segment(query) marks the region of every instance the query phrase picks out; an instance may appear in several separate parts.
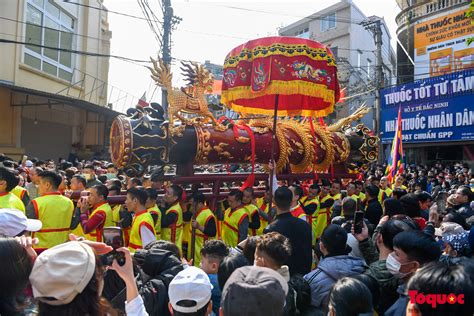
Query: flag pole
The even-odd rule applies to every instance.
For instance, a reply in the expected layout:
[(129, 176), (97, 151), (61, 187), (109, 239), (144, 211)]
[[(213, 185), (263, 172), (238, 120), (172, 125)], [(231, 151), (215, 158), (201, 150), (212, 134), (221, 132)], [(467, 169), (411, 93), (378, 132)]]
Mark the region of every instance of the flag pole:
[(274, 111), (273, 120), (272, 139), (271, 150), (271, 161), (270, 159), (271, 166), (269, 186), (270, 188), (270, 193), (273, 200), (273, 179), (276, 172), (275, 168), (276, 170), (274, 155), (275, 150), (276, 134), (277, 122), (277, 118), (279, 99), (279, 94), (276, 94), (275, 99)]

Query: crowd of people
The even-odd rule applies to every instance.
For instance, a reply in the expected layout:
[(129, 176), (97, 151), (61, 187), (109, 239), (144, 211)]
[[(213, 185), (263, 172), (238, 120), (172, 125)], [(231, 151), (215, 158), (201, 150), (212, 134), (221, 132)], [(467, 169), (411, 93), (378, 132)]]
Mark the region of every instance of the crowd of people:
[(180, 185), (164, 180), (162, 170), (156, 169), (140, 177), (128, 177), (107, 161), (74, 162), (31, 159), (18, 162), (0, 154), (0, 315), (337, 315), (472, 315), (474, 308), (474, 177), (468, 165), (460, 163), (446, 166), (439, 161), (431, 166), (409, 165), (391, 181), (385, 175), (385, 166), (374, 166), (358, 179), (295, 181), (289, 182), (275, 180), (272, 188), (265, 182), (242, 188), (240, 183), (228, 183), (223, 186), (225, 200), (211, 201), (208, 197), (210, 183)]

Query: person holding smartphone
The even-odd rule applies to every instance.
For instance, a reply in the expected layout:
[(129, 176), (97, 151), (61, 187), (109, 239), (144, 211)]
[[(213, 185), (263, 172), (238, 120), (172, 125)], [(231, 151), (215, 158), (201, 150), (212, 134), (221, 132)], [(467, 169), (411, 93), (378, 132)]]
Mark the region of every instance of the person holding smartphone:
[[(39, 315), (91, 315), (98, 316), (116, 314), (110, 305), (101, 297), (104, 283), (102, 265), (97, 255), (102, 255), (110, 252), (113, 248), (102, 243), (87, 241), (79, 241), (75, 235), (69, 235), (71, 241), (52, 247), (38, 256), (35, 261), (30, 277), (30, 281), (33, 289), (34, 296), (38, 301)], [(132, 258), (130, 252), (127, 248), (122, 247), (115, 250), (123, 254), (124, 261), (121, 266), (115, 259), (107, 269), (115, 270), (126, 286), (126, 295), (125, 310), (127, 315), (144, 316), (148, 315), (145, 308), (142, 297), (139, 295), (133, 270)], [(55, 286), (47, 286), (48, 283)]]

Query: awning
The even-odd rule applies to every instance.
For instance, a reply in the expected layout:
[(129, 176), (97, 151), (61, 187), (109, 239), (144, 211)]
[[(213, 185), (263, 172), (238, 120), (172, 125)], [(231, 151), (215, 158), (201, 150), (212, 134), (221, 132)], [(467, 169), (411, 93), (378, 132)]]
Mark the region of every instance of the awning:
[[(91, 112), (98, 113), (104, 115), (108, 117), (115, 117), (121, 114), (121, 113), (104, 106), (102, 106), (89, 102), (83, 100), (62, 95), (28, 88), (14, 85), (4, 81), (0, 81), (0, 87), (7, 88), (14, 92), (23, 93), (29, 95), (47, 98), (48, 102), (57, 103), (62, 103), (71, 106), (80, 108)], [(30, 104), (27, 102), (22, 103), (11, 104), (11, 106), (29, 106), (40, 105), (38, 104)]]

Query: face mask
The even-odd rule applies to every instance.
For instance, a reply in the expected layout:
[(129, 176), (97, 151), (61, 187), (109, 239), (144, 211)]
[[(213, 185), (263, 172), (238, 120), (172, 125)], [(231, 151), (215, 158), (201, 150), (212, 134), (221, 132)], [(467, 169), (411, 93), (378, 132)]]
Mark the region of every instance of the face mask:
[(112, 173), (107, 173), (106, 176), (108, 180), (116, 178), (116, 174)]
[(401, 279), (408, 275), (410, 273), (404, 273), (400, 272), (401, 264), (393, 255), (393, 253), (390, 253), (387, 258), (386, 263), (387, 270), (398, 279)]
[(83, 174), (83, 175), (86, 180), (87, 181), (93, 180), (92, 179), (92, 175), (90, 174)]

